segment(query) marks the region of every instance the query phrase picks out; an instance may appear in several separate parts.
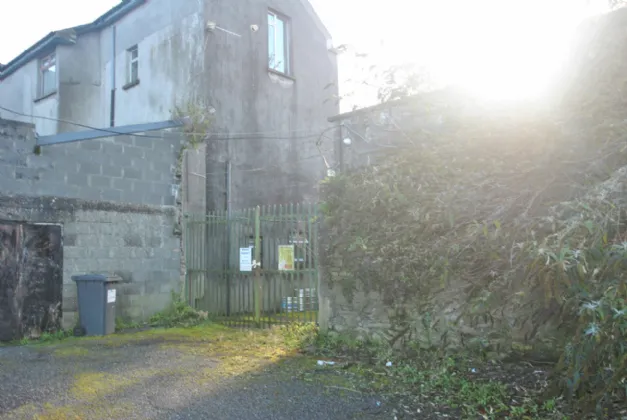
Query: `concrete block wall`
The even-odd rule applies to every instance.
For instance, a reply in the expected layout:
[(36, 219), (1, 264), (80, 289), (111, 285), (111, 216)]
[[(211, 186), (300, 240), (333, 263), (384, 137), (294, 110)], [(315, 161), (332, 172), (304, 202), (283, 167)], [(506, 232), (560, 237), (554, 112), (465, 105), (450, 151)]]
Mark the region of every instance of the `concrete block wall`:
[(180, 145), (179, 137), (174, 133), (151, 133), (155, 138), (125, 136), (43, 147), (40, 156), (34, 153), (35, 140), (34, 127), (28, 124), (0, 119), (0, 220), (60, 224), (63, 229), (63, 327), (71, 327), (76, 323), (77, 310), (76, 287), (71, 278), (75, 274), (94, 273), (115, 273), (124, 279), (119, 292), (118, 315), (130, 320), (142, 320), (165, 307), (171, 301), (171, 291), (181, 288), (181, 240), (176, 233), (178, 217), (175, 205), (179, 188), (175, 173)]
[(2, 181), (0, 192), (10, 195), (49, 196), (153, 205), (174, 205), (176, 188), (175, 171), (182, 138), (179, 133), (166, 131), (145, 133), (135, 136), (119, 136), (43, 147), (40, 155), (34, 154), (35, 140), (34, 127), (28, 124), (0, 119), (0, 174)]
[(445, 89), (385, 103), (343, 114), (330, 118), (333, 123), (343, 126), (341, 140), (352, 139), (349, 145), (339, 140), (333, 156), (343, 170), (357, 170), (362, 167), (375, 164), (393, 148), (416, 147), (417, 142), (435, 141), (433, 135), (444, 135), (456, 129), (460, 117), (478, 115), (485, 111), (486, 107), (454, 89)]
[(63, 297), (64, 323), (72, 324), (77, 310), (76, 288), (71, 280), (71, 276), (80, 273), (98, 272), (102, 271), (119, 275), (123, 281), (118, 292), (118, 315), (126, 319), (145, 320), (156, 311), (166, 306), (171, 300), (171, 291), (179, 291), (180, 283), (180, 239), (173, 235), (174, 215), (172, 211), (148, 213), (131, 207), (127, 213), (121, 208), (116, 211), (90, 210), (79, 210), (74, 213), (72, 218), (64, 220), (64, 265), (63, 269), (64, 285)]

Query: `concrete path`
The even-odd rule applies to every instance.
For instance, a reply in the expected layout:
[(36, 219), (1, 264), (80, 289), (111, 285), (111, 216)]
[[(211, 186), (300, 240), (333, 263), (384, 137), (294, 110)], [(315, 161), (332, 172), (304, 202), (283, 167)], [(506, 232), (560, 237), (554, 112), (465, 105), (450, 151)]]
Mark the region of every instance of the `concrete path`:
[(316, 360), (295, 353), (284, 344), (280, 336), (271, 332), (245, 332), (216, 327), (202, 327), (189, 330), (177, 329), (147, 331), (95, 339), (70, 339), (54, 344), (13, 347), (0, 347), (0, 419), (225, 419), (393, 419), (377, 396), (363, 394), (353, 388), (341, 369), (316, 366)]

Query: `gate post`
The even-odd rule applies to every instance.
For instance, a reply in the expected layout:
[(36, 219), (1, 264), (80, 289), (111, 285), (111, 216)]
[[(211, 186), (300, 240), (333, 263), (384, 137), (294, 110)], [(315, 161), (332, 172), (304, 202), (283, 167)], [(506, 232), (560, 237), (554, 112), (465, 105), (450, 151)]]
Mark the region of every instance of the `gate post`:
[(261, 308), (262, 286), (260, 272), (261, 268), (260, 229), (260, 206), (255, 207), (254, 234), (254, 259), (255, 263), (254, 284), (254, 299), (255, 321), (259, 328), (261, 325)]

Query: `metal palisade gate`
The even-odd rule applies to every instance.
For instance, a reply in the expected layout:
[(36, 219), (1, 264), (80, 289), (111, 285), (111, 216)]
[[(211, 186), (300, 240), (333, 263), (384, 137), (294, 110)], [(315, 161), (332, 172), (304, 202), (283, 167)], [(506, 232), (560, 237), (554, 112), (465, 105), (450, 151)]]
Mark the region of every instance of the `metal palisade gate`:
[(211, 317), (231, 326), (250, 327), (264, 327), (292, 322), (317, 322), (318, 306), (318, 272), (317, 267), (318, 223), (317, 204), (291, 204), (259, 207), (231, 212), (219, 211), (204, 215), (186, 215), (184, 230), (187, 275), (185, 293), (191, 305), (196, 309), (208, 312)]

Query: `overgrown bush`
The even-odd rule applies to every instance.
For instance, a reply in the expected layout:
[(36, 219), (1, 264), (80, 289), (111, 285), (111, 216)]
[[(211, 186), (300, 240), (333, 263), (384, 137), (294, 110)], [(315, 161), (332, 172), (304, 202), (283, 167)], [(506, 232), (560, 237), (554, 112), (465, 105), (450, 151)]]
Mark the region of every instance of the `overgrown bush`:
[[(439, 312), (450, 298), (457, 303), (454, 322), (486, 327), (486, 346), (512, 346), (514, 329), (523, 345), (542, 343), (563, 354), (554, 377), (560, 390), (576, 398), (586, 411), (614, 401), (626, 402), (627, 329), (625, 280), (627, 236), (627, 196), (624, 189), (627, 178), (625, 103), (622, 92), (627, 66), (613, 57), (627, 42), (625, 32), (617, 32), (627, 20), (627, 11), (603, 21), (613, 28), (597, 31), (591, 44), (596, 55), (593, 63), (581, 59), (562, 100), (549, 107), (536, 104), (489, 108), (466, 97), (453, 106), (438, 109), (444, 122), (437, 133), (405, 130), (396, 134), (395, 145), (376, 165), (328, 181), (324, 187), (325, 214), (324, 257), (328, 283), (341, 289), (349, 300), (356, 290), (377, 290), (387, 305), (400, 313), (391, 340), (396, 340), (424, 321), (424, 315)], [(603, 66), (592, 65), (604, 59)]]
[(297, 349), (302, 351), (306, 351), (313, 348), (318, 338), (319, 329), (314, 323), (289, 323), (289, 324), (278, 327), (285, 341), (286, 346), (291, 349)]
[(594, 411), (600, 416), (605, 414), (605, 409), (618, 402), (624, 404), (627, 400), (627, 285), (624, 272), (627, 267), (627, 242), (611, 245), (603, 243), (596, 248), (592, 248), (579, 258), (577, 269), (589, 273), (590, 277), (578, 283), (572, 293), (580, 303), (578, 310), (579, 317), (573, 337), (567, 345), (556, 370), (556, 376), (568, 396), (577, 399), (586, 411)]
[(197, 325), (207, 321), (208, 319), (208, 314), (202, 311), (198, 311), (185, 302), (179, 294), (173, 293), (172, 296), (172, 301), (169, 307), (163, 311), (156, 314), (151, 317), (149, 322), (152, 327), (174, 327), (178, 326), (187, 327)]

